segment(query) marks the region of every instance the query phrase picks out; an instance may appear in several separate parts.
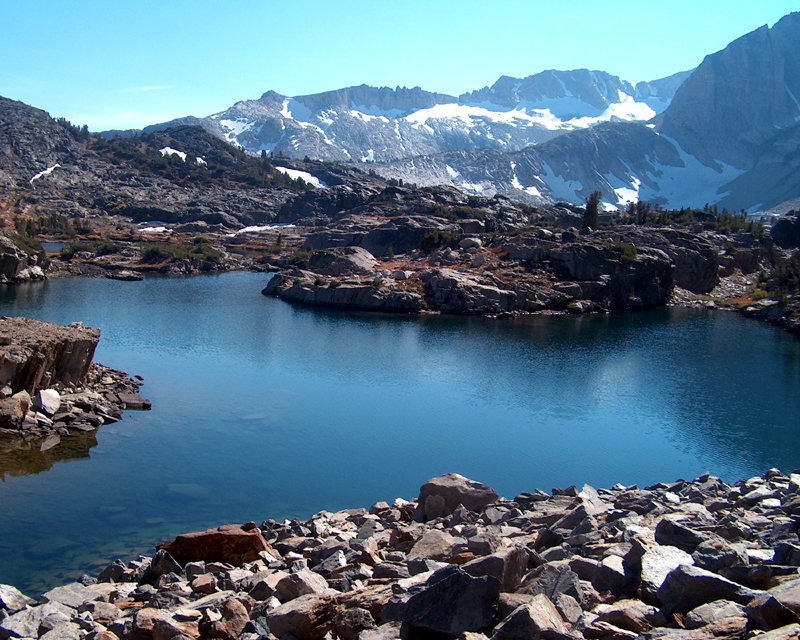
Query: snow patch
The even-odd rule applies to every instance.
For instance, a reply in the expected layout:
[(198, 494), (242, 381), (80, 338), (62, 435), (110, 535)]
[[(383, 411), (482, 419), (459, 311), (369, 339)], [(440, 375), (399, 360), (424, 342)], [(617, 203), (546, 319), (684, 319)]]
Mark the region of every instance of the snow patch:
[(374, 150), (372, 149), (368, 149), (366, 155), (362, 155), (361, 160), (361, 162), (375, 162)]
[(196, 161), (197, 165), (205, 165), (207, 164), (206, 160), (200, 157), (196, 157)]
[(596, 117), (586, 117), (573, 119), (568, 122), (577, 127), (584, 128), (598, 124), (599, 122), (614, 121), (644, 121), (649, 120), (655, 116), (656, 112), (645, 103), (638, 102), (632, 97), (620, 91), (621, 102), (612, 103), (603, 113)]
[(56, 163), (56, 164), (40, 172), (35, 175), (29, 180), (29, 184), (33, 184), (34, 181), (39, 179), (47, 175), (49, 175), (57, 168), (61, 168), (60, 164)]
[(300, 178), (314, 187), (324, 189), (329, 187), (326, 183), (315, 176), (307, 172), (283, 167), (275, 167), (278, 171), (287, 175), (294, 180)]
[(187, 153), (183, 152), (170, 147), (165, 147), (161, 149), (160, 148), (159, 153), (164, 157), (173, 155), (177, 155), (184, 162), (186, 161)]
[(640, 199), (647, 201), (656, 200), (664, 203), (671, 208), (689, 207), (698, 208), (706, 203), (715, 204), (728, 194), (719, 190), (746, 171), (718, 161), (719, 170), (705, 165), (695, 157), (685, 152), (674, 139), (661, 135), (675, 147), (684, 166), (676, 166), (654, 163), (654, 175), (645, 174), (659, 186), (655, 190), (643, 184), (639, 189)]
[(558, 201), (577, 202), (581, 202), (582, 198), (577, 193), (583, 189), (582, 182), (575, 180), (569, 180), (561, 176), (555, 174), (555, 173), (548, 163), (544, 163), (545, 173), (542, 179), (549, 189), (552, 199)]
[(456, 178), (460, 177), (460, 173), (452, 167), (450, 165), (446, 165), (446, 169), (451, 178), (455, 179)]

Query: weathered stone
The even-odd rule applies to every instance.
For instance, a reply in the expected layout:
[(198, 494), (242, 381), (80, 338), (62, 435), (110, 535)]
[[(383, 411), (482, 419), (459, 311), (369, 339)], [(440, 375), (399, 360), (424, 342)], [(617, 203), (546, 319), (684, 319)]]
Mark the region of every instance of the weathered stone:
[(624, 567), (623, 558), (618, 556), (608, 556), (603, 558), (600, 564), (597, 568), (591, 580), (593, 586), (599, 592), (610, 592), (618, 596), (624, 589), (629, 581), (625, 573)]
[(488, 575), (500, 580), (502, 592), (510, 592), (515, 590), (520, 584), (528, 563), (528, 554), (526, 550), (520, 547), (513, 547), (482, 558), (478, 558), (462, 565), (463, 570), (473, 576)]
[(377, 585), (370, 585), (352, 590), (336, 597), (336, 604), (346, 608), (360, 608), (368, 610), (376, 620), (381, 619), (381, 615), (384, 608), (393, 596), (392, 585), (379, 584)]
[(208, 595), (218, 591), (216, 578), (213, 574), (207, 573), (197, 577), (191, 581), (191, 589), (197, 593)]
[(65, 622), (55, 626), (40, 636), (40, 640), (81, 640), (83, 633), (79, 625), (69, 622)]
[(643, 599), (651, 601), (657, 598), (658, 591), (671, 571), (681, 565), (690, 565), (694, 563), (693, 557), (686, 552), (676, 547), (665, 545), (655, 545), (647, 547), (644, 555), (641, 559), (641, 591)]
[(717, 573), (722, 568), (738, 564), (742, 565), (747, 563), (747, 559), (722, 538), (714, 538), (702, 542), (695, 550), (692, 554), (695, 566)]
[(291, 634), (300, 640), (318, 640), (334, 627), (337, 607), (334, 599), (329, 596), (309, 594), (298, 597), (284, 604), (267, 614), (267, 623), (272, 634), (277, 638), (282, 638), (287, 634)]
[(522, 585), (517, 589), (517, 593), (527, 593), (533, 595), (544, 594), (553, 602), (558, 595), (563, 593), (572, 596), (577, 602), (582, 602), (584, 598), (583, 589), (578, 576), (565, 564), (546, 564), (531, 572), (523, 581)]
[(338, 636), (341, 640), (354, 640), (363, 631), (367, 629), (376, 629), (376, 624), (371, 614), (368, 610), (356, 607), (340, 611), (335, 620), (335, 629)]
[(171, 573), (178, 575), (183, 574), (183, 567), (164, 549), (158, 549), (152, 559), (150, 567), (154, 574), (159, 577)]
[(206, 631), (208, 638), (218, 638), (224, 640), (236, 640), (240, 635), (249, 621), (249, 616), (247, 610), (242, 603), (232, 597), (223, 604), (221, 613), (222, 617), (220, 620), (215, 620), (208, 625)]
[(773, 588), (769, 589), (768, 593), (780, 602), (781, 604), (800, 616), (800, 577), (783, 583)]
[(488, 505), (496, 501), (498, 497), (497, 493), (488, 486), (468, 479), (458, 474), (448, 474), (429, 480), (421, 488), (418, 502), (425, 520), (449, 515), (453, 513), (460, 503), (467, 509), (474, 512), (480, 512)]
[(529, 603), (518, 607), (496, 626), (491, 640), (528, 640), (539, 637), (551, 640), (568, 637), (568, 630), (556, 608), (550, 600), (540, 593)]
[(434, 560), (439, 561), (445, 561), (452, 557), (461, 551), (466, 551), (467, 547), (466, 541), (462, 538), (456, 538), (445, 532), (437, 529), (429, 529), (411, 548), (408, 552), (409, 559), (417, 558)]
[(442, 569), (434, 573), (423, 586), (408, 597), (402, 605), (394, 608), (397, 618), (392, 615), (391, 620), (399, 620), (422, 630), (447, 634), (456, 636), (465, 631), (478, 631), (489, 626), (496, 612), (496, 603), (500, 590), (500, 582), (494, 578), (486, 576), (476, 577), (471, 576), (458, 567), (453, 566)]
[(40, 606), (28, 609), (24, 609), (0, 621), (0, 640), (7, 640), (11, 638), (37, 638), (39, 634), (39, 629), (44, 619), (54, 614), (62, 614), (69, 621), (74, 610), (58, 602), (49, 602)]
[(36, 605), (36, 601), (26, 596), (16, 588), (10, 585), (0, 585), (0, 610), (5, 610), (10, 616), (28, 606)]
[(726, 600), (720, 600), (704, 604), (690, 611), (684, 618), (686, 629), (695, 629), (715, 624), (727, 618), (737, 618), (746, 617), (746, 609), (742, 605)]
[(94, 599), (98, 596), (95, 592), (76, 582), (52, 589), (41, 596), (41, 602), (58, 602), (69, 607), (76, 609), (86, 602)]
[(194, 561), (217, 562), (225, 562), (236, 565), (254, 561), (259, 558), (259, 552), (266, 551), (270, 553), (275, 553), (255, 526), (246, 528), (239, 525), (227, 525), (216, 529), (180, 535), (174, 539), (158, 544), (157, 549), (166, 551), (180, 564)]
[(745, 605), (760, 593), (695, 566), (681, 565), (669, 573), (658, 593), (658, 597), (661, 602), (666, 613), (685, 613), (703, 604), (723, 599), (729, 600)]
[(573, 597), (566, 594), (559, 594), (556, 598), (555, 605), (559, 613), (564, 620), (572, 624), (576, 623), (582, 614), (582, 610), (580, 604)]
[(800, 618), (795, 612), (788, 608), (773, 596), (767, 593), (756, 596), (747, 606), (746, 611), (746, 615), (753, 625), (760, 629), (765, 631), (800, 622)]
[(689, 554), (693, 553), (699, 545), (709, 539), (708, 535), (694, 530), (678, 522), (674, 522), (665, 518), (658, 523), (655, 533), (655, 540), (659, 545), (676, 547)]
[(319, 574), (307, 569), (304, 569), (299, 572), (288, 574), (276, 584), (276, 592), (279, 598), (285, 602), (306, 594), (323, 594), (328, 588), (328, 582)]
[(653, 626), (651, 622), (657, 615), (657, 610), (653, 607), (647, 605), (638, 600), (631, 599), (627, 600), (621, 600), (611, 605), (599, 605), (592, 611), (598, 615), (597, 620), (611, 624), (619, 628), (639, 634), (649, 631)]
[(800, 636), (800, 624), (795, 624), (787, 626), (757, 636), (759, 640), (797, 640)]
[(592, 640), (604, 639), (605, 640), (633, 640), (642, 636), (639, 633), (626, 630), (606, 621), (597, 619), (583, 630), (583, 637)]
[(402, 623), (398, 622), (387, 622), (374, 629), (366, 629), (360, 632), (358, 636), (358, 640), (399, 640), (401, 636), (400, 630), (401, 630)]
[(33, 397), (32, 405), (35, 410), (40, 411), (49, 416), (55, 415), (61, 405), (60, 395), (56, 389), (43, 389), (38, 391), (37, 391)]
[(67, 385), (82, 381), (88, 372), (99, 338), (99, 330), (79, 327), (64, 327), (54, 324), (30, 319), (5, 317), (0, 320), (0, 341), (4, 346), (0, 347), (0, 386), (8, 385), (16, 392), (24, 389), (32, 395), (45, 386), (60, 383)]

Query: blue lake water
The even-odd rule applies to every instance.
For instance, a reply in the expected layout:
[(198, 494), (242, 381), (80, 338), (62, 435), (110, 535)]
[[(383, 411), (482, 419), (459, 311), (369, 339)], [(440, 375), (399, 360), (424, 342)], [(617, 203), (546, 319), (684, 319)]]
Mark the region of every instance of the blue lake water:
[(123, 422), (100, 428), (95, 440), (67, 442), (60, 446), (62, 460), (47, 468), (32, 452), (0, 458), (0, 583), (11, 583), (34, 594), (85, 572), (96, 573), (113, 559), (151, 552), (154, 544), (175, 534), (227, 523), (287, 518), (416, 496), (424, 480), (452, 471), (492, 485), (501, 495), (587, 483), (597, 487), (693, 478), (708, 470), (730, 482), (776, 466), (787, 472), (800, 466), (800, 341), (778, 330), (732, 313), (681, 309), (588, 317), (530, 317), (513, 320), (381, 316), (295, 307), (260, 294), (266, 275), (238, 273), (183, 279), (156, 278), (135, 282), (75, 278), (9, 288), (0, 293), (0, 313), (67, 323), (77, 321), (103, 330), (96, 361), (146, 378), (142, 394), (153, 402), (152, 412), (126, 412)]

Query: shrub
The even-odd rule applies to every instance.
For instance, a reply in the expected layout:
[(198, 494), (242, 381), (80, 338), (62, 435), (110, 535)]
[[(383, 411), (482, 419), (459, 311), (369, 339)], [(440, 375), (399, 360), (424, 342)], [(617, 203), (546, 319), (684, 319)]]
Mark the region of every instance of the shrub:
[(429, 251), (440, 246), (444, 246), (453, 247), (457, 245), (461, 238), (460, 234), (436, 230), (429, 233), (424, 236), (421, 242), (421, 249), (424, 251)]

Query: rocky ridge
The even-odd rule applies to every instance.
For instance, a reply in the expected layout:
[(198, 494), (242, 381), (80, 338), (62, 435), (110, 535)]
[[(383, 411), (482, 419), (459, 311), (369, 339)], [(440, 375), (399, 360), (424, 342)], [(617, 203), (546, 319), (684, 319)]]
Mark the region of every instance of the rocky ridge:
[(52, 589), (35, 601), (9, 585), (0, 586), (0, 638), (34, 638), (82, 640), (263, 639), (274, 638), (368, 640), (424, 638), (597, 640), (692, 640), (737, 639), (789, 640), (800, 637), (800, 476), (771, 469), (763, 475), (729, 485), (707, 473), (694, 480), (596, 490), (588, 485), (521, 494), (508, 501), (487, 486), (453, 473), (425, 482), (417, 499), (375, 503), (371, 508), (319, 513), (309, 519), (228, 526), (182, 535), (158, 545), (155, 555), (127, 562), (116, 560), (98, 575)]
[(525, 78), (502, 77), (493, 85), (457, 97), (425, 91), (420, 88), (355, 86), (316, 94), (291, 97), (268, 91), (257, 100), (242, 100), (225, 111), (203, 118), (188, 117), (146, 127), (145, 133), (182, 125), (199, 125), (211, 133), (256, 154), (265, 151), (298, 159), (307, 156), (322, 160), (348, 162), (383, 162), (455, 150), (491, 149), (513, 151), (547, 140), (572, 130), (593, 126), (601, 121), (646, 120), (667, 108), (675, 91), (689, 72), (683, 72), (664, 79), (633, 85), (605, 72), (578, 69), (569, 71), (547, 70)]

